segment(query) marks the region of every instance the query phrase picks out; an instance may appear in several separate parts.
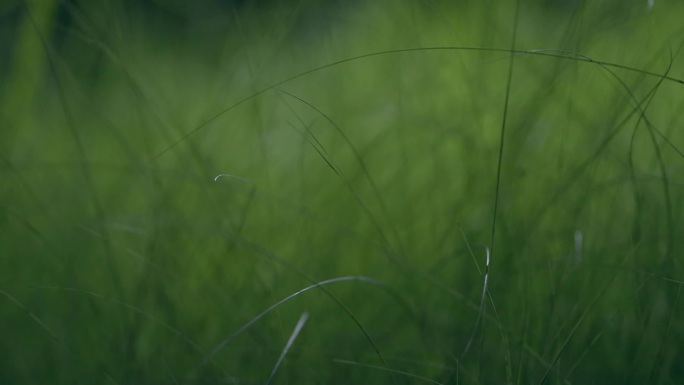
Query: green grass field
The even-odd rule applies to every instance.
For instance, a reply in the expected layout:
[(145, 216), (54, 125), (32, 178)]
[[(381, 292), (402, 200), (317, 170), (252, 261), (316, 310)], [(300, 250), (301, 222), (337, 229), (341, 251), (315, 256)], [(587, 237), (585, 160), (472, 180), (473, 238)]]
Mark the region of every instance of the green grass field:
[(0, 9), (1, 82), (0, 151), (0, 384), (678, 384), (684, 383), (684, 131), (684, 4), (678, 1), (608, 2), (522, 0), (517, 2), (363, 1), (245, 2), (235, 7), (210, 0), (200, 6), (178, 1), (25, 1), (7, 1)]

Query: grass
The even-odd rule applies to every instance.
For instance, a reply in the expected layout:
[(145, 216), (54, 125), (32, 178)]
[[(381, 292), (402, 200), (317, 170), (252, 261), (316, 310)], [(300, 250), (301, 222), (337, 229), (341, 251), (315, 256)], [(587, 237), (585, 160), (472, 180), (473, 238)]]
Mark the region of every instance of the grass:
[(441, 2), (252, 4), (195, 6), (156, 2), (145, 5), (17, 1), (1, 9), (7, 56), (0, 61), (3, 76), (0, 142), (0, 303), (5, 336), (0, 342), (0, 383), (128, 384), (287, 383), (494, 384), (681, 383), (682, 277), (683, 132), (684, 74), (680, 52), (684, 37), (678, 17), (683, 7), (674, 1), (626, 5), (621, 3), (541, 2), (525, 0), (515, 4), (445, 4)]

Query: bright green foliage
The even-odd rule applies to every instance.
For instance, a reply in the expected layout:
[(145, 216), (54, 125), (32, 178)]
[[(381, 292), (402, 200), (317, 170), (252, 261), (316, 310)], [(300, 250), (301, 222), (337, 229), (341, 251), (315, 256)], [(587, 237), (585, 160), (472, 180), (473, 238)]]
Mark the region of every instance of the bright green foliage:
[[(604, 2), (521, 0), (517, 11), (514, 2), (469, 2), (454, 6), (445, 1), (257, 3), (188, 5), (183, 2), (10, 2), (1, 9), (2, 39), (0, 141), (0, 384), (266, 384), (302, 313), (309, 313), (271, 380), (277, 384), (541, 384), (676, 384), (684, 382), (683, 222), (684, 218), (684, 108), (683, 7), (680, 1)], [(256, 318), (269, 307), (316, 282), (352, 276), (307, 290)], [(488, 289), (481, 307), (485, 273)]]

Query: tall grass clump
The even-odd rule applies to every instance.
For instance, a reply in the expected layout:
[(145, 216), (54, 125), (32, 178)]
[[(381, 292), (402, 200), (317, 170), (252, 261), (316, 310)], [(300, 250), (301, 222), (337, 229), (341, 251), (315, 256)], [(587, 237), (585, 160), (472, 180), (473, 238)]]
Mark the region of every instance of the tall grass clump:
[(602, 2), (521, 0), (517, 2), (297, 2), (138, 2), (34, 1), (10, 1), (0, 8), (1, 75), (0, 186), (0, 383), (70, 384), (359, 383), (514, 384), (681, 384), (684, 337), (682, 242), (684, 211), (684, 84), (682, 6), (678, 1)]

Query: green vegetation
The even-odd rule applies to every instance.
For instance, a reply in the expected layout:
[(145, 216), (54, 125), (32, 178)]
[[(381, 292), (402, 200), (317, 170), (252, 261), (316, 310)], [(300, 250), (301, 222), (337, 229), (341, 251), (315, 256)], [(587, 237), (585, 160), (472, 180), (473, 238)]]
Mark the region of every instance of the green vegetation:
[(2, 112), (0, 126), (0, 384), (607, 384), (676, 384), (683, 383), (684, 285), (684, 75), (682, 5), (680, 1), (630, 2), (537, 1), (503, 2), (320, 2), (187, 5), (183, 2), (87, 2), (27, 1), (2, 5)]

